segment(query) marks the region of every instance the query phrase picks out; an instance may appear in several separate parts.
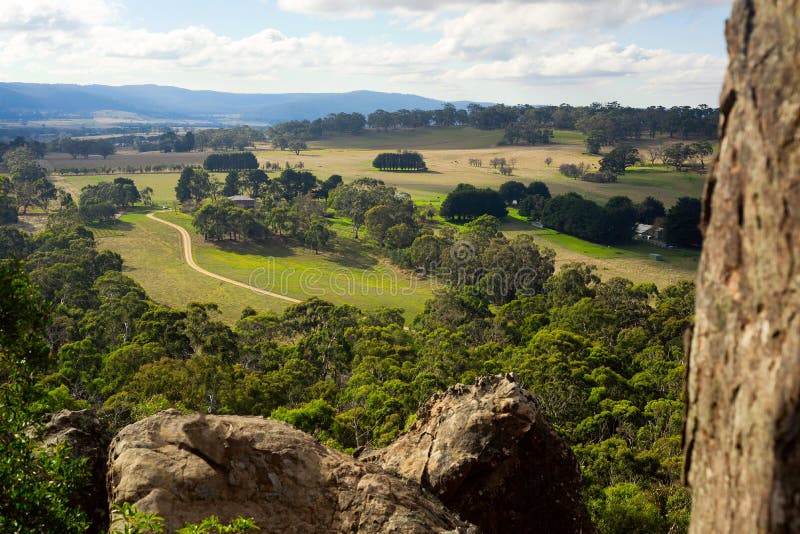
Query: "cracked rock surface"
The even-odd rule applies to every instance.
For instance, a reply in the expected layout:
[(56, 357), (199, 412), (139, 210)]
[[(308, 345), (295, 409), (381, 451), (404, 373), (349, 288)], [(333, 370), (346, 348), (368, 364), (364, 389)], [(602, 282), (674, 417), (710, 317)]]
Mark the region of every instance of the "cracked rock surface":
[(166, 518), (167, 530), (171, 532), (189, 522), (197, 522), (213, 514), (226, 521), (237, 516), (253, 517), (264, 533), (302, 532), (396, 532), (400, 533), (477, 532), (475, 528), (448, 511), (438, 500), (414, 484), (385, 472), (377, 465), (360, 462), (342, 453), (324, 447), (310, 436), (281, 422), (257, 417), (194, 415), (184, 415), (174, 410), (168, 410), (128, 426), (117, 435), (110, 446), (108, 480), (110, 503), (131, 502), (144, 512), (155, 512)]
[(420, 409), (417, 420), (406, 434), (384, 449), (365, 452), (359, 459), (373, 462), (402, 477), (416, 482), (439, 497), (446, 506), (486, 532), (520, 532), (579, 533), (595, 532), (581, 498), (581, 479), (578, 465), (572, 451), (546, 420), (534, 396), (525, 390), (510, 376), (481, 377), (473, 386), (457, 385), (434, 397)]

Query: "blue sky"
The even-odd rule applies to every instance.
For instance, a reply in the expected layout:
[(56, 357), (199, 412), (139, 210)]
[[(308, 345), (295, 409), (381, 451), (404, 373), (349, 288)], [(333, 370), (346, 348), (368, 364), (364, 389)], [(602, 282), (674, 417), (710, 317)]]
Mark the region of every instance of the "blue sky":
[(0, 11), (0, 81), (123, 85), (149, 83), (236, 92), (338, 92), (362, 89), (410, 93), (446, 100), (544, 104), (605, 102), (615, 100), (627, 105), (716, 105), (727, 59), (723, 31), (732, 0), (503, 0), (497, 3), (480, 0), (259, 0), (196, 1), (180, 0), (2, 0)]

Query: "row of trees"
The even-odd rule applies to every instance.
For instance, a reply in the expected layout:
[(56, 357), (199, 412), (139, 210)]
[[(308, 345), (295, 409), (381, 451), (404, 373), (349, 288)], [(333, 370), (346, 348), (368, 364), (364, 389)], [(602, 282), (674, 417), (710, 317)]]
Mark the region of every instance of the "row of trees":
[(141, 138), (134, 140), (133, 145), (139, 152), (160, 151), (165, 153), (176, 152), (187, 152), (192, 151), (195, 147), (196, 143), (195, 134), (191, 131), (187, 131), (182, 137), (169, 128), (168, 130), (153, 140), (150, 138)]
[(256, 156), (251, 152), (237, 152), (233, 153), (219, 153), (211, 154), (204, 159), (203, 167), (209, 171), (224, 171), (250, 169), (258, 169), (259, 165)]
[(411, 151), (399, 151), (392, 153), (381, 153), (376, 156), (372, 163), (373, 167), (382, 171), (426, 171), (427, 169), (424, 159), (420, 153)]
[(668, 108), (657, 106), (642, 108), (624, 107), (615, 102), (605, 104), (595, 103), (589, 106), (576, 107), (565, 104), (558, 106), (512, 106), (500, 105), (486, 106), (471, 104), (465, 109), (458, 110), (451, 104), (447, 104), (440, 110), (402, 110), (394, 112), (378, 110), (367, 116), (369, 128), (382, 129), (411, 128), (438, 126), (468, 125), (481, 129), (507, 129), (509, 140), (522, 138), (525, 131), (536, 132), (539, 125), (546, 129), (578, 130), (595, 139), (602, 145), (615, 144), (628, 139), (637, 139), (645, 135), (653, 138), (661, 134), (687, 139), (693, 137), (704, 139), (715, 137), (719, 111), (702, 105), (697, 107), (679, 106)]

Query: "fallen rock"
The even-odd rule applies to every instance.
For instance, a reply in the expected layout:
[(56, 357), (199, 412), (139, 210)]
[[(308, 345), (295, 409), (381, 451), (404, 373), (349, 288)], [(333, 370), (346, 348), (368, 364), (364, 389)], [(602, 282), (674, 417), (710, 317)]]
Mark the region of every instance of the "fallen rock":
[(45, 425), (41, 438), (43, 446), (50, 446), (63, 442), (70, 447), (70, 457), (74, 459), (86, 458), (86, 467), (90, 476), (79, 493), (73, 496), (73, 503), (83, 510), (91, 522), (89, 533), (107, 532), (109, 519), (107, 504), (106, 481), (106, 468), (107, 452), (111, 437), (108, 430), (92, 411), (88, 410), (73, 411), (63, 410), (52, 415)]
[(376, 465), (363, 463), (321, 445), (310, 436), (281, 422), (260, 417), (184, 415), (174, 410), (167, 410), (126, 427), (114, 438), (109, 451), (108, 487), (111, 504), (129, 502), (146, 512), (154, 512), (164, 517), (169, 532), (189, 522), (197, 522), (213, 514), (226, 521), (238, 516), (252, 517), (264, 532), (394, 532), (413, 533), (477, 531), (416, 485), (386, 473)]
[(362, 453), (360, 459), (377, 463), (386, 470), (418, 483), (436, 495), (450, 509), (487, 532), (518, 532), (577, 533), (595, 531), (582, 500), (580, 471), (572, 451), (546, 420), (534, 396), (519, 386), (512, 375), (479, 378), (475, 386), (457, 385), (434, 397), (420, 409), (417, 420), (406, 434), (386, 448)]

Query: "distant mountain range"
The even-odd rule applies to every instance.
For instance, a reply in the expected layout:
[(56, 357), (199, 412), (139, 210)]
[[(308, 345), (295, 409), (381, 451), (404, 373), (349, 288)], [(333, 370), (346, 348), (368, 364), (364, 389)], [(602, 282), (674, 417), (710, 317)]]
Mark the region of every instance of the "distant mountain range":
[[(439, 109), (444, 101), (408, 94), (359, 91), (340, 93), (241, 94), (210, 91), (197, 91), (168, 86), (150, 85), (135, 85), (121, 86), (19, 83), (0, 83), (0, 118), (8, 120), (38, 120), (64, 118), (91, 118), (97, 116), (168, 120), (215, 121), (231, 121), (273, 123), (289, 120), (313, 119), (337, 112), (359, 112), (365, 115), (377, 109), (392, 111), (403, 109)], [(452, 102), (458, 107), (465, 107), (469, 102)]]

